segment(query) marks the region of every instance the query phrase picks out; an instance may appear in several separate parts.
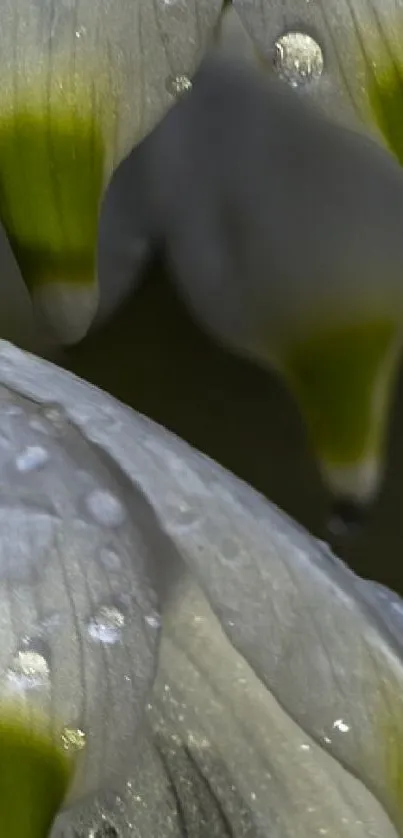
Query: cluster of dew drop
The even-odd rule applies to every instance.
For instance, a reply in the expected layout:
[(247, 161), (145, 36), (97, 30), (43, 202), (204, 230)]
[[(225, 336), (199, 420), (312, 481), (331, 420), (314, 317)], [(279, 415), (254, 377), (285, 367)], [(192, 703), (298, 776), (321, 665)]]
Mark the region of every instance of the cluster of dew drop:
[[(292, 30), (284, 33), (275, 41), (273, 53), (273, 69), (279, 78), (294, 88), (299, 88), (318, 81), (324, 72), (324, 54), (320, 45), (310, 34), (300, 31)], [(168, 76), (165, 83), (168, 93), (175, 99), (179, 99), (192, 90), (192, 82), (189, 75), (183, 73), (181, 74)]]

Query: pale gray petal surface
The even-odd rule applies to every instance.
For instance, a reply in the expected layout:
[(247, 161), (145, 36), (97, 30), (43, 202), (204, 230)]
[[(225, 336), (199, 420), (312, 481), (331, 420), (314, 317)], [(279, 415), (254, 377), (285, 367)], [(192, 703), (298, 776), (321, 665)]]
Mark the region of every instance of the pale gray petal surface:
[[(235, 798), (231, 802), (225, 776), (218, 783), (211, 763), (200, 772), (214, 792), (217, 823), (232, 817), (239, 835), (258, 835), (269, 826), (282, 838), (291, 834), (312, 835), (313, 822), (318, 834), (387, 836), (396, 834), (374, 799), (351, 775), (355, 775), (372, 791), (400, 829), (403, 823), (398, 778), (393, 772), (393, 759), (400, 759), (402, 704), (402, 638), (389, 606), (380, 607), (368, 587), (331, 554), (246, 485), (162, 429), (83, 382), (4, 343), (0, 350), (0, 379), (5, 388), (17, 388), (20, 395), (44, 406), (50, 399), (62, 409), (60, 431), (54, 423), (58, 444), (71, 457), (76, 449), (76, 435), (83, 435), (94, 457), (94, 444), (108, 470), (108, 488), (127, 505), (132, 502), (126, 538), (136, 540), (146, 509), (152, 510), (155, 530), (146, 529), (146, 567), (159, 566), (164, 584), (157, 586), (165, 604), (160, 665), (153, 693), (148, 693), (148, 712), (154, 748), (160, 746), (156, 769), (154, 756), (146, 770), (161, 772), (161, 749), (169, 761), (163, 771), (177, 774), (170, 786), (173, 826), (178, 815), (178, 761), (184, 758), (182, 745), (189, 750), (189, 736), (208, 742), (208, 757), (221, 772), (232, 765)], [(122, 817), (141, 833), (142, 799), (148, 795), (143, 772), (127, 777), (139, 791), (121, 790)], [(69, 490), (52, 492), (55, 500), (66, 497), (66, 516), (59, 525), (53, 510), (34, 510), (50, 517), (49, 527), (55, 538), (77, 508), (77, 487), (81, 487), (80, 475), (66, 463)], [(170, 592), (166, 584), (167, 570), (175, 581), (177, 557), (186, 564), (191, 575)], [(89, 531), (86, 517), (80, 531), (79, 517), (71, 532), (83, 548)], [(69, 589), (78, 602), (88, 604), (79, 576)], [(127, 644), (134, 661), (134, 680), (141, 650), (132, 635)], [(92, 459), (88, 479), (107, 479)], [(115, 522), (116, 506), (103, 506), (110, 527)], [(179, 754), (172, 756), (167, 737), (179, 737)], [(188, 815), (197, 803), (188, 800), (182, 807)], [(112, 655), (103, 672), (113, 671)], [(302, 811), (302, 807), (319, 807), (321, 812)], [(252, 817), (253, 826), (238, 825)], [(267, 773), (278, 778), (271, 786)], [(187, 792), (195, 788), (189, 778)]]

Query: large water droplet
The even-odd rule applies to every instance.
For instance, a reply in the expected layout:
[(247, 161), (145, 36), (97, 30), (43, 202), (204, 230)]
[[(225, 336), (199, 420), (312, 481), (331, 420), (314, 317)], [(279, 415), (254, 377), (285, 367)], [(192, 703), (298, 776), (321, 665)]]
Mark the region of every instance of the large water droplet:
[(32, 445), (27, 447), (16, 457), (16, 466), (17, 470), (24, 473), (32, 471), (42, 467), (49, 461), (49, 454), (44, 447), (37, 445)]
[(169, 76), (166, 80), (166, 88), (169, 93), (175, 98), (179, 98), (189, 92), (192, 88), (192, 83), (190, 79), (186, 74), (180, 74), (175, 76)]
[(291, 31), (280, 37), (275, 44), (274, 69), (281, 78), (293, 87), (298, 87), (317, 80), (321, 77), (324, 67), (324, 59), (321, 47), (311, 36), (303, 32)]
[(91, 638), (96, 641), (109, 645), (114, 644), (120, 640), (122, 631), (125, 623), (125, 614), (115, 605), (105, 604), (101, 606), (90, 620), (88, 624), (88, 631)]
[(6, 678), (10, 686), (22, 691), (47, 687), (50, 682), (50, 669), (48, 661), (42, 653), (32, 648), (21, 648), (14, 657), (6, 673)]
[(101, 489), (95, 489), (86, 497), (86, 505), (89, 512), (95, 521), (99, 524), (106, 527), (117, 527), (124, 523), (126, 512), (124, 507), (118, 498), (109, 491)]

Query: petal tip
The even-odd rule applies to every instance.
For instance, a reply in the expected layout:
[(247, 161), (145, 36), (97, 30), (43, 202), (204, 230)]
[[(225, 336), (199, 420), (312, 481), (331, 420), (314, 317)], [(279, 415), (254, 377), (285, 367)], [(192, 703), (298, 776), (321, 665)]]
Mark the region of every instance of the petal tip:
[(63, 281), (41, 284), (33, 293), (33, 302), (35, 313), (46, 328), (62, 345), (73, 345), (81, 341), (87, 333), (94, 319), (98, 306), (98, 288), (95, 282), (86, 284), (70, 283)]

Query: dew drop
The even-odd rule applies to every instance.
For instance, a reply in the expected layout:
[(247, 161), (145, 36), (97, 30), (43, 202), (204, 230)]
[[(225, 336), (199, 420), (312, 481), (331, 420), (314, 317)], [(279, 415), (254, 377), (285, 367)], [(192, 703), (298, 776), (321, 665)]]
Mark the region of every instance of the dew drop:
[(200, 522), (200, 512), (193, 506), (185, 502), (180, 498), (173, 496), (166, 503), (166, 507), (167, 515), (172, 526), (178, 531), (187, 530), (196, 527)]
[(274, 68), (278, 76), (293, 87), (299, 87), (319, 79), (323, 73), (324, 65), (324, 59), (321, 47), (311, 36), (302, 32), (291, 31), (280, 37), (275, 43)]
[(99, 557), (101, 563), (105, 570), (112, 573), (116, 573), (120, 571), (122, 564), (120, 556), (115, 551), (111, 549), (103, 548), (100, 552)]
[(117, 527), (124, 523), (126, 515), (125, 509), (119, 499), (109, 491), (100, 489), (96, 489), (89, 494), (86, 500), (86, 505), (89, 512), (95, 521), (99, 524), (106, 527)]
[(17, 470), (23, 473), (29, 472), (43, 467), (49, 461), (49, 454), (44, 447), (36, 445), (28, 446), (16, 457), (16, 466)]
[(71, 752), (82, 751), (86, 744), (86, 734), (80, 727), (72, 727), (66, 726), (63, 730), (61, 736), (61, 740), (64, 750)]
[(333, 728), (338, 730), (342, 733), (347, 733), (350, 729), (350, 727), (342, 718), (335, 720), (333, 724)]
[(166, 89), (173, 97), (178, 98), (189, 92), (192, 88), (192, 83), (190, 79), (186, 74), (180, 74), (175, 76), (169, 76), (166, 80)]
[(9, 685), (17, 689), (22, 691), (47, 687), (50, 681), (50, 670), (48, 661), (42, 653), (31, 648), (21, 648), (14, 657), (6, 673), (6, 677)]
[(154, 612), (145, 616), (144, 619), (147, 625), (154, 630), (158, 630), (161, 626), (161, 619), (158, 613)]
[(88, 633), (93, 640), (103, 643), (107, 645), (112, 645), (119, 641), (125, 622), (125, 616), (121, 610), (115, 605), (102, 605), (88, 623)]
[(59, 405), (55, 404), (48, 404), (43, 406), (42, 411), (41, 411), (46, 420), (51, 424), (56, 431), (61, 431), (65, 425), (68, 420), (65, 411)]

